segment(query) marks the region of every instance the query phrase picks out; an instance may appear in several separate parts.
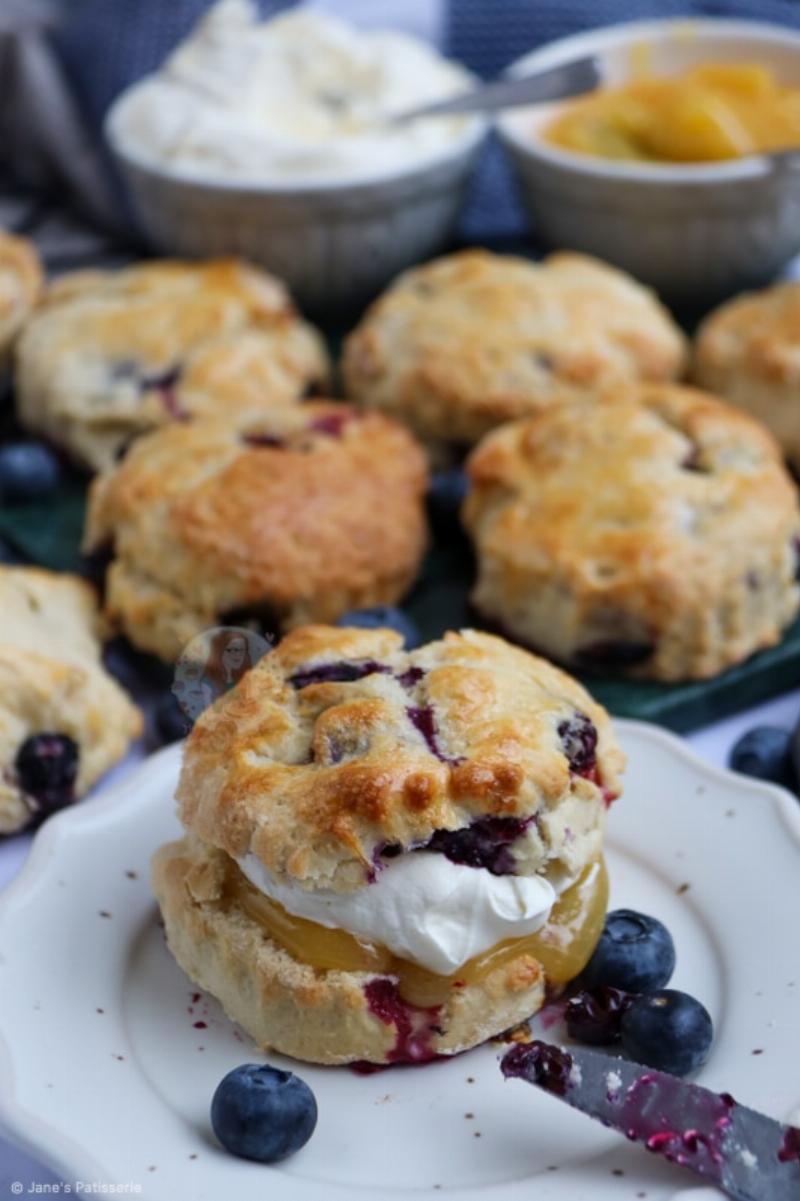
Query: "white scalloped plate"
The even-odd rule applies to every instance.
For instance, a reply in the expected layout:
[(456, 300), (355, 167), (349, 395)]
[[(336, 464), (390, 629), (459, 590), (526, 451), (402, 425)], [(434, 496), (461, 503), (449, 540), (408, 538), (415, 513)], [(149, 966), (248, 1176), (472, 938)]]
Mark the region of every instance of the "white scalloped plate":
[[(29, 862), (0, 903), (0, 1117), (9, 1135), (68, 1179), (137, 1186), (150, 1201), (218, 1200), (340, 1201), (405, 1199), (440, 1188), (453, 1200), (480, 1194), (487, 1201), (594, 1201), (719, 1195), (604, 1129), (518, 1081), (504, 1082), (496, 1066), (501, 1047), (490, 1044), (448, 1062), (358, 1076), (349, 1071), (292, 1064), (316, 1091), (320, 1115), (316, 1135), (299, 1154), (275, 1168), (249, 1164), (222, 1153), (210, 1134), (207, 1109), (217, 1081), (234, 1065), (259, 1058), (246, 1037), (228, 1022), (212, 998), (198, 995), (168, 955), (147, 881), (150, 852), (178, 830), (171, 799), (181, 750), (172, 747), (151, 759), (120, 787), (51, 820), (36, 838)], [(613, 906), (629, 905), (664, 919), (676, 940), (679, 961), (673, 984), (699, 996), (712, 1012), (717, 1032), (713, 1052), (699, 1079), (787, 1121), (800, 1103), (798, 881), (800, 870), (800, 805), (786, 793), (708, 767), (673, 736), (643, 724), (619, 721), (618, 728), (631, 760), (625, 797), (612, 811), (608, 839)]]

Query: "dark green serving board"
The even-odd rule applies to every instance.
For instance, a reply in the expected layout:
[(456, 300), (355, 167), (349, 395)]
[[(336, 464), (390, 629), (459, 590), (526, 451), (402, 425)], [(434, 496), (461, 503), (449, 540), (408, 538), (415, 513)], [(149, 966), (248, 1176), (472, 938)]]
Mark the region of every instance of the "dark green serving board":
[[(779, 646), (759, 654), (713, 680), (676, 685), (623, 681), (601, 676), (583, 677), (588, 689), (616, 715), (652, 721), (681, 732), (689, 731), (760, 702), (775, 694), (800, 685), (800, 620), (796, 621)], [(79, 548), (84, 514), (85, 482), (71, 476), (50, 501), (0, 507), (0, 534), (32, 561), (57, 570), (80, 570), (81, 563)], [(467, 603), (472, 567), (468, 546), (455, 528), (438, 532), (420, 580), (405, 607), (419, 625), (426, 639), (440, 636), (446, 630), (476, 623)]]

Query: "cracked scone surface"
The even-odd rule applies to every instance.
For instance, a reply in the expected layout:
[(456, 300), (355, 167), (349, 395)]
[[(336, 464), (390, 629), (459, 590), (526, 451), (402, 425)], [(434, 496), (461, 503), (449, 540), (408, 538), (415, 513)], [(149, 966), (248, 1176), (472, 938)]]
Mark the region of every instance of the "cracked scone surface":
[(257, 610), (271, 626), (289, 628), (310, 620), (334, 620), (347, 609), (396, 601), (413, 582), (427, 539), (424, 501), (427, 479), (424, 455), (404, 428), (379, 414), (363, 414), (342, 405), (317, 403), (284, 407), (236, 430), (228, 423), (201, 421), (174, 424), (138, 441), (118, 467), (92, 482), (84, 548), (90, 551), (113, 545), (106, 590), (106, 614), (137, 646), (173, 662), (190, 639), (236, 610)]
[(474, 451), (468, 463), (471, 488), (462, 516), (476, 546), (479, 567), (473, 600), (479, 610), (515, 638), (565, 662), (663, 680), (709, 677), (778, 640), (800, 606), (797, 574), (800, 521), (796, 488), (783, 466), (779, 449), (766, 429), (741, 412), (696, 389), (654, 385), (601, 401), (588, 412), (583, 404), (562, 406), (494, 432)]
[(587, 256), (569, 253), (553, 254), (541, 263), (469, 249), (406, 272), (372, 306), (344, 346), (343, 370), (348, 396), (362, 404), (378, 407), (404, 420), (433, 450), (442, 443), (473, 444), (496, 425), (572, 398), (594, 397), (603, 390), (642, 380), (665, 381), (679, 376), (685, 361), (685, 338), (655, 296), (626, 274)]
[(109, 469), (135, 436), (172, 421), (207, 416), (235, 420), (298, 401), (308, 390), (324, 388), (330, 367), (319, 333), (299, 318), (282, 283), (261, 270), (234, 259), (194, 263), (168, 260), (142, 264), (112, 272), (88, 271), (62, 277), (49, 290), (17, 346), (17, 406), (21, 423), (51, 438), (92, 470)]
[(694, 375), (699, 384), (710, 389), (763, 422), (772, 432), (795, 467), (800, 469), (800, 282), (786, 282), (762, 291), (737, 297), (712, 312), (700, 326), (695, 344)]
[(7, 365), (12, 343), (30, 314), (42, 288), (42, 271), (37, 252), (32, 244), (26, 239), (0, 230), (0, 370)]
[(20, 746), (30, 737), (44, 732), (68, 735), (80, 748), (75, 791), (76, 798), (84, 794), (98, 778), (125, 754), (130, 740), (141, 732), (141, 715), (100, 662), (100, 642), (96, 630), (98, 613), (92, 589), (79, 578), (38, 569), (2, 566), (0, 570), (0, 826), (0, 834), (8, 834), (24, 827), (37, 812), (36, 798), (26, 796), (17, 777), (15, 762)]
[[(348, 892), (371, 888), (387, 846), (393, 857), (430, 846), (445, 831), (463, 831), (486, 818), (518, 818), (518, 833), (511, 845), (517, 875), (577, 875), (600, 854), (606, 805), (619, 791), (624, 761), (605, 712), (569, 675), (496, 637), (467, 630), (407, 653), (393, 631), (310, 626), (292, 632), (248, 673), (236, 689), (202, 715), (189, 737), (177, 795), (187, 837), (156, 852), (153, 883), (164, 914), (169, 946), (189, 975), (220, 998), (228, 1012), (262, 1045), (319, 1062), (389, 1061), (398, 1032), (371, 1009), (365, 989), (380, 976), (364, 971), (319, 970), (289, 954), (227, 891), (234, 860), (254, 854), (272, 877), (300, 890)], [(545, 980), (542, 965), (529, 953), (521, 952), (480, 978), (449, 988), (427, 1031), (429, 1052), (447, 1054), (464, 1049), (521, 1021), (541, 1007)], [(410, 1019), (425, 1022), (426, 1010), (416, 1010)]]

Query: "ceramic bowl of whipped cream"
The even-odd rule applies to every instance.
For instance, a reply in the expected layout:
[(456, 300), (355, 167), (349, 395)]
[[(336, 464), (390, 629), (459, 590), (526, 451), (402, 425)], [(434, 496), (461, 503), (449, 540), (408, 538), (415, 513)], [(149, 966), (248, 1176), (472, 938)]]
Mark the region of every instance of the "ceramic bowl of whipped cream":
[(302, 9), (262, 22), (251, 0), (220, 0), (158, 70), (123, 93), (108, 112), (105, 135), (130, 189), (143, 234), (158, 251), (196, 257), (235, 253), (256, 261), (285, 279), (303, 305), (317, 309), (362, 303), (402, 269), (440, 249), (453, 227), (486, 123), (476, 118), (435, 118), (392, 127), (388, 117), (418, 104), (455, 94), (470, 87), (470, 75), (420, 40), (398, 32), (360, 32), (324, 14)]

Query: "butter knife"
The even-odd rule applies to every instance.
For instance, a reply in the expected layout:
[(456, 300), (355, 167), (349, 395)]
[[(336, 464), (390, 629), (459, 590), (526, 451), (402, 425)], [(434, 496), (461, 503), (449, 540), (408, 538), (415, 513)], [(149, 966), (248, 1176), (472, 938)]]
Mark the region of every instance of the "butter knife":
[(389, 116), (388, 124), (401, 124), (424, 117), (447, 116), (517, 107), (569, 97), (592, 90), (603, 81), (597, 58), (590, 56), (543, 70), (534, 75), (518, 78), (510, 78), (483, 85), (447, 99), (417, 106)]
[(800, 1201), (800, 1128), (784, 1125), (735, 1101), (728, 1093), (720, 1094), (678, 1078), (599, 1051), (576, 1048), (563, 1049), (537, 1040), (528, 1044), (517, 1044), (504, 1055), (500, 1066), (505, 1076), (522, 1078), (644, 1145), (647, 1149), (712, 1182), (737, 1201)]

